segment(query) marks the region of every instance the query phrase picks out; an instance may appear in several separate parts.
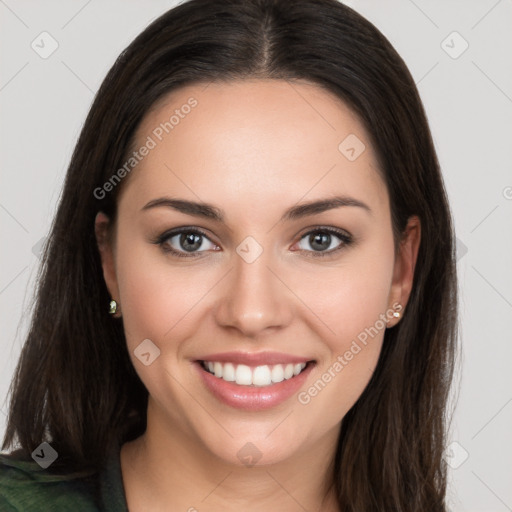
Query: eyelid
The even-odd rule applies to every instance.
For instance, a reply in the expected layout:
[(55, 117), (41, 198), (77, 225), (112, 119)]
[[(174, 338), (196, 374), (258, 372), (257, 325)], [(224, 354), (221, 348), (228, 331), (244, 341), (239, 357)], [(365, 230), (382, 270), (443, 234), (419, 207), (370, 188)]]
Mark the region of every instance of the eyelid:
[[(304, 252), (313, 257), (320, 257), (332, 255), (352, 244), (354, 240), (352, 235), (347, 231), (343, 229), (330, 226), (314, 225), (316, 226), (308, 226), (293, 245), (295, 245), (301, 241), (307, 236), (319, 232), (327, 233), (339, 238), (341, 242), (339, 246), (328, 251), (314, 251), (300, 250), (297, 252)], [(201, 235), (215, 245), (219, 246), (203, 229), (195, 226), (183, 226), (170, 229), (158, 236), (151, 242), (161, 246), (163, 251), (181, 257), (197, 258), (203, 253), (210, 252), (206, 250), (190, 252), (174, 250), (174, 248), (164, 249), (164, 242), (173, 237), (185, 233), (193, 233)]]
[(164, 252), (172, 254), (181, 257), (198, 257), (194, 255), (199, 255), (209, 251), (197, 251), (193, 252), (179, 251), (171, 247), (166, 249), (164, 247), (164, 243), (175, 236), (185, 233), (194, 233), (200, 235), (210, 241), (213, 245), (218, 246), (218, 244), (212, 240), (211, 236), (207, 234), (204, 230), (195, 226), (183, 226), (181, 227), (173, 228), (166, 231), (150, 242), (160, 246)]
[(340, 228), (332, 226), (326, 225), (312, 225), (314, 226), (309, 226), (303, 229), (302, 234), (298, 235), (300, 240), (306, 236), (306, 235), (317, 232), (325, 232), (349, 239), (352, 239), (353, 237), (347, 230)]
[(323, 226), (309, 226), (303, 234), (301, 234), (299, 240), (294, 245), (301, 242), (305, 238), (310, 235), (316, 233), (327, 233), (336, 236), (341, 242), (336, 248), (325, 251), (313, 251), (303, 250), (301, 251), (307, 253), (309, 257), (328, 257), (333, 255), (353, 244), (354, 240), (353, 236), (347, 231), (343, 229), (331, 226)]

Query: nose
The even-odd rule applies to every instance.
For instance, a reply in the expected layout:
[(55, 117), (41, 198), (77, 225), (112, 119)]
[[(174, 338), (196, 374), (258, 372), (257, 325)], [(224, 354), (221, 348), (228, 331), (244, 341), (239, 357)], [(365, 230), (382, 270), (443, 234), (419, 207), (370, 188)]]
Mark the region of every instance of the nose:
[(237, 330), (246, 337), (254, 338), (269, 332), (284, 328), (289, 325), (293, 317), (293, 295), (279, 277), (265, 251), (254, 261), (249, 263), (241, 257), (234, 255), (234, 267), (227, 276), (220, 291), (221, 295), (215, 311), (216, 321), (222, 327)]

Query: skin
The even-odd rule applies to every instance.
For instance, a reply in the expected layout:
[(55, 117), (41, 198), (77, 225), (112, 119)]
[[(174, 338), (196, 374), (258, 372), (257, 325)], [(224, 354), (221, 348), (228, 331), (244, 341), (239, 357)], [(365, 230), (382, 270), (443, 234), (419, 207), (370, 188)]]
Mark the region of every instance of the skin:
[[(380, 330), (307, 405), (299, 402), (296, 395), (274, 408), (258, 412), (241, 411), (221, 403), (203, 385), (191, 363), (202, 355), (234, 350), (249, 352), (276, 351), (312, 358), (317, 362), (301, 391), (308, 389), (348, 350), (355, 339), (398, 302), (405, 308), (411, 289), (420, 238), (419, 219), (410, 218), (399, 251), (395, 254), (388, 194), (367, 135), (356, 115), (334, 95), (305, 81), (247, 80), (226, 83), (198, 84), (174, 91), (155, 106), (138, 128), (136, 148), (142, 146), (151, 132), (193, 96), (199, 103), (135, 168), (122, 184), (112, 241), (106, 235), (110, 220), (100, 212), (96, 219), (96, 232), (106, 284), (113, 298), (120, 304), (129, 353), (138, 374), (149, 392), (147, 433), (121, 448), (121, 467), (130, 511), (156, 510), (211, 511), (229, 510), (338, 511), (332, 492), (330, 467), (343, 417), (362, 393), (376, 367), (386, 327)], [(199, 227), (208, 234), (196, 257), (180, 258), (167, 253), (152, 241), (171, 227)], [(225, 223), (186, 214), (165, 206), (140, 211), (150, 201), (164, 196), (206, 202), (224, 210)], [(302, 218), (278, 222), (286, 208), (337, 195), (349, 196), (365, 203), (370, 209), (347, 205)], [(353, 235), (353, 243), (323, 258), (314, 256), (315, 249), (304, 235), (323, 226), (341, 229)], [(367, 147), (352, 163), (337, 148), (349, 134), (355, 134)], [(134, 355), (135, 348), (148, 338), (162, 351), (152, 364), (145, 367)], [(252, 236), (264, 250), (252, 264), (241, 258), (235, 248), (248, 236)], [(246, 467), (236, 454), (249, 441), (263, 454), (254, 467)], [(186, 253), (178, 238), (168, 239), (167, 244)], [(341, 241), (333, 234), (328, 251), (339, 246)], [(391, 316), (388, 328), (401, 320)]]

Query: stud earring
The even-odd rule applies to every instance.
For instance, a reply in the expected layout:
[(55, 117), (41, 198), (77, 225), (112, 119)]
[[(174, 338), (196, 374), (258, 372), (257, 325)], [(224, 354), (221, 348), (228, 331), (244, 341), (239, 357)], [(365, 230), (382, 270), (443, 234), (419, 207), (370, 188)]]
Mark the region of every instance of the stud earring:
[(109, 314), (114, 315), (116, 314), (117, 310), (117, 303), (115, 300), (111, 300), (110, 302), (109, 309)]
[[(392, 316), (388, 316), (386, 322), (388, 322), (393, 318), (399, 319), (401, 315), (400, 311), (402, 310), (402, 306), (399, 302), (394, 305), (394, 309), (396, 309), (392, 312)], [(390, 311), (388, 309), (387, 315), (391, 314), (390, 313)]]

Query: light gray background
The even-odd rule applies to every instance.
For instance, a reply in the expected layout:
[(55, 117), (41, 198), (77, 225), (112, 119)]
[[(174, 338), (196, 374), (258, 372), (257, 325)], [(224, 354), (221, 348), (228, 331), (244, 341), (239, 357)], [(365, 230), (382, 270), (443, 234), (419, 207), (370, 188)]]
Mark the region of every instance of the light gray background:
[[(512, 251), (512, 154), (512, 0), (436, 0), (355, 0), (346, 2), (374, 23), (389, 39), (407, 63), (417, 83), (427, 111), (454, 214), (458, 239), (461, 303), (462, 373), (458, 375), (460, 393), (450, 438), (454, 443), (446, 453), (451, 469), (450, 503), (453, 511), (512, 512), (512, 379), (511, 375)], [(96, 90), (119, 53), (149, 22), (177, 3), (172, 1), (56, 1), (0, 0), (0, 120), (1, 167), (0, 208), (1, 263), (0, 268), (0, 436), (4, 433), (7, 389), (28, 327), (27, 313), (38, 263), (38, 248), (50, 225), (70, 156)], [(49, 49), (49, 39), (41, 44), (42, 31), (47, 31), (58, 43), (58, 49), (45, 60), (30, 47), (33, 41)], [(469, 48), (458, 56), (467, 41)]]

